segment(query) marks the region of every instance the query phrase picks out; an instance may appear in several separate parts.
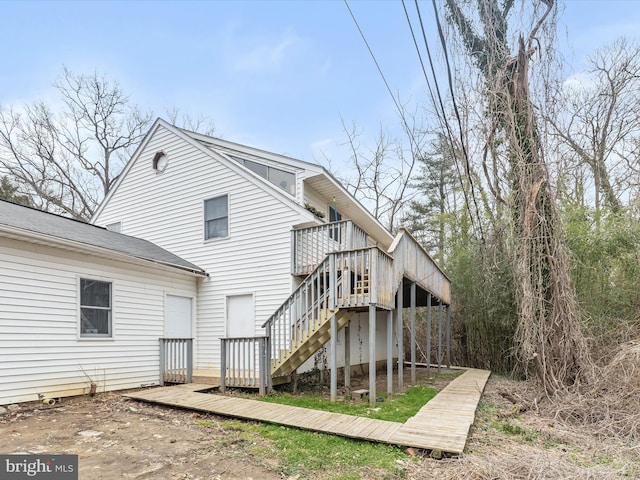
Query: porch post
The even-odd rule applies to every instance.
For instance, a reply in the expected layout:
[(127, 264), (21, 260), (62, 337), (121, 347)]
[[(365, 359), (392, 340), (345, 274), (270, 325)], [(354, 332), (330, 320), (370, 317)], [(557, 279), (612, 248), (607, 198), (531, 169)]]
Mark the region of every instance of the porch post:
[(442, 321), (443, 305), (441, 300), (439, 300), (438, 317), (438, 374), (442, 373), (441, 372), (442, 354)]
[(446, 349), (447, 367), (450, 368), (451, 366), (451, 305), (447, 304), (446, 307)]
[(387, 313), (387, 391), (388, 399), (391, 399), (393, 392), (393, 313), (391, 309)]
[(416, 303), (416, 283), (412, 281), (410, 289), (410, 319), (411, 357), (411, 383), (414, 384), (416, 383), (416, 344), (415, 325)]
[(350, 370), (351, 366), (350, 361), (350, 327), (348, 323), (344, 329), (344, 334), (345, 338), (344, 349), (345, 364), (344, 369), (344, 382), (347, 392), (350, 392), (351, 387), (350, 374)]
[(332, 314), (330, 321), (330, 348), (331, 352), (330, 359), (330, 393), (331, 401), (334, 402), (337, 400), (337, 329), (337, 322), (336, 315)]
[(221, 339), (221, 359), (220, 382), (220, 391), (225, 394), (226, 388), (226, 344), (225, 339)]
[(376, 400), (376, 307), (370, 304), (369, 309), (369, 401), (371, 406), (375, 406)]
[(186, 383), (192, 383), (193, 373), (193, 340), (194, 339), (190, 338), (185, 341), (187, 342), (186, 347), (186, 356), (187, 354), (186, 362), (186, 366), (187, 370), (186, 375)]
[(397, 322), (396, 331), (398, 350), (398, 372), (397, 374), (398, 388), (399, 393), (403, 390), (403, 365), (404, 361), (403, 340), (403, 281), (401, 281), (400, 287), (397, 293)]
[(431, 353), (431, 340), (432, 320), (431, 322), (432, 309), (431, 304), (432, 300), (432, 296), (431, 292), (427, 292), (427, 337), (426, 352), (427, 374), (427, 378), (430, 378)]
[(160, 382), (159, 382), (161, 386), (164, 386), (165, 362), (165, 343), (166, 343), (164, 338), (160, 338), (159, 340), (160, 350), (160, 356), (159, 360), (160, 364), (159, 363), (160, 369)]

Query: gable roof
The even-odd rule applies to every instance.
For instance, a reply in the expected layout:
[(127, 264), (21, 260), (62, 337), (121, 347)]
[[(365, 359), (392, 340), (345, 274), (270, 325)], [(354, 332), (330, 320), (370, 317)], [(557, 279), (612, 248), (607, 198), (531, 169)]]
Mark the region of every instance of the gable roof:
[(0, 200), (0, 233), (19, 234), (25, 235), (43, 240), (52, 240), (58, 243), (65, 243), (72, 247), (80, 248), (84, 247), (93, 251), (100, 250), (104, 253), (120, 254), (129, 257), (184, 270), (201, 275), (207, 275), (203, 269), (148, 241), (138, 238), (114, 232), (87, 223), (2, 200)]
[[(177, 127), (158, 117), (153, 125), (124, 168), (114, 185), (105, 197), (92, 216), (91, 223), (95, 222), (100, 215), (112, 196), (115, 194), (121, 183), (144, 150), (148, 142), (159, 127), (163, 127), (195, 148), (213, 158), (261, 188), (268, 190), (276, 198), (286, 205), (312, 220), (314, 216), (283, 191), (263, 178), (253, 172), (238, 162), (231, 159), (224, 153), (218, 150), (211, 148), (207, 143), (193, 137), (194, 133)], [(204, 137), (214, 139), (213, 137)]]
[[(304, 171), (304, 182), (326, 198), (335, 198), (339, 212), (356, 223), (363, 228), (385, 248), (389, 248), (394, 238), (392, 234), (352, 195), (343, 186), (326, 168), (320, 165), (296, 159), (288, 156), (267, 151), (241, 144), (181, 129), (184, 133), (205, 146), (212, 151), (228, 158), (240, 154), (244, 157), (252, 157), (257, 160), (261, 159), (287, 166), (292, 169)], [(261, 180), (267, 182), (261, 177), (250, 170), (249, 172)]]
[(393, 240), (393, 235), (354, 197), (344, 187), (327, 169), (320, 165), (292, 158), (288, 156), (270, 152), (241, 144), (197, 133), (177, 127), (158, 117), (153, 125), (123, 170), (116, 182), (96, 210), (91, 220), (92, 223), (97, 219), (157, 129), (163, 127), (198, 149), (214, 158), (255, 184), (269, 191), (282, 202), (313, 221), (315, 217), (291, 197), (262, 177), (231, 158), (235, 153), (289, 166), (292, 169), (305, 172), (302, 176), (303, 180), (327, 198), (336, 197), (337, 210), (363, 228), (384, 248), (388, 249)]

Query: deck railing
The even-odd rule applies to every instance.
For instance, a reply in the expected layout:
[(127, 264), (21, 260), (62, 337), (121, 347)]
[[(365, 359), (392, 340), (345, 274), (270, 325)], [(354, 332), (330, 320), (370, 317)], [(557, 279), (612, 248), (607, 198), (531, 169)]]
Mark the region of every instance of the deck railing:
[(163, 385), (167, 383), (175, 384), (182, 383), (191, 383), (193, 370), (193, 339), (189, 338), (160, 338), (160, 384)]
[(270, 388), (270, 367), (268, 359), (269, 343), (269, 338), (265, 336), (258, 337), (221, 338), (221, 391), (225, 393), (226, 387), (251, 388), (258, 388), (260, 394), (264, 395), (265, 391)]
[(424, 248), (407, 229), (401, 226), (389, 250), (393, 258), (393, 281), (397, 286), (402, 281), (403, 277), (416, 282), (425, 290), (431, 293), (445, 303), (449, 304), (451, 300), (450, 283), (449, 279)]
[(392, 258), (377, 247), (367, 247), (358, 249), (339, 251), (326, 256), (277, 310), (263, 325), (270, 340), (269, 358), (274, 364), (281, 363), (294, 353), (302, 343), (306, 341), (315, 330), (340, 308), (355, 309), (373, 304), (387, 308), (393, 308), (393, 281)]
[(331, 252), (363, 248), (367, 246), (368, 238), (366, 232), (351, 221), (334, 222), (307, 228), (303, 228), (292, 231), (292, 274), (297, 275), (309, 275), (325, 257)]

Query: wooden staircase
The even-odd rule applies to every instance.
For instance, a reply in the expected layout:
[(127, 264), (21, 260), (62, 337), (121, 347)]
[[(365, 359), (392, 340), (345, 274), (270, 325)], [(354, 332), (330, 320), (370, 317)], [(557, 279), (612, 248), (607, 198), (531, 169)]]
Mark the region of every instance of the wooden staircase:
[(292, 340), (290, 349), (287, 351), (281, 351), (278, 359), (271, 359), (271, 375), (275, 377), (289, 375), (299, 368), (302, 364), (322, 347), (331, 337), (331, 333), (330, 329), (332, 316), (336, 314), (337, 330), (339, 331), (346, 326), (355, 312), (342, 309), (330, 310), (325, 310), (320, 311), (320, 317), (316, 327), (308, 332), (304, 331), (299, 341)]

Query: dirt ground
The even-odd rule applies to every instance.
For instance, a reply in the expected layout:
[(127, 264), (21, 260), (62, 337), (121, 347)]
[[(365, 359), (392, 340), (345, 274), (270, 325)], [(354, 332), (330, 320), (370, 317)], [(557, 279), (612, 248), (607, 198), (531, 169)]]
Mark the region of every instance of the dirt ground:
[[(79, 454), (79, 479), (203, 479), (281, 479), (281, 475), (237, 454), (237, 446), (225, 444), (225, 432), (224, 421), (218, 417), (131, 401), (116, 393), (106, 393), (93, 398), (83, 397), (64, 399), (54, 407), (36, 404), (21, 404), (22, 410), (0, 417), (0, 452), (5, 454), (22, 453)], [(214, 423), (215, 428), (205, 428), (198, 423), (204, 420)]]
[[(243, 440), (236, 435), (230, 421), (221, 417), (148, 404), (126, 399), (116, 392), (94, 396), (65, 399), (52, 407), (37, 403), (20, 404), (20, 409), (0, 417), (0, 453), (22, 453), (79, 454), (80, 479), (285, 479), (278, 471), (278, 459), (255, 458), (247, 441), (258, 442), (262, 440)], [(517, 413), (513, 404), (504, 398), (501, 392), (522, 393), (523, 384), (492, 375), (483, 396), (465, 454), (458, 458), (432, 459), (429, 452), (409, 450), (410, 458), (402, 462), (405, 479), (521, 479), (592, 478), (597, 479), (640, 478), (640, 447), (632, 442), (595, 438), (588, 430), (566, 426), (533, 410)], [(441, 378), (436, 383), (440, 389), (447, 383)], [(381, 388), (385, 379), (379, 378)], [(364, 472), (361, 478), (370, 478)]]

